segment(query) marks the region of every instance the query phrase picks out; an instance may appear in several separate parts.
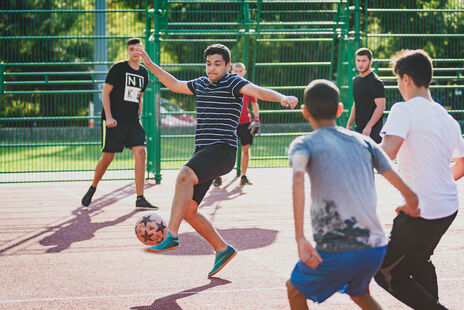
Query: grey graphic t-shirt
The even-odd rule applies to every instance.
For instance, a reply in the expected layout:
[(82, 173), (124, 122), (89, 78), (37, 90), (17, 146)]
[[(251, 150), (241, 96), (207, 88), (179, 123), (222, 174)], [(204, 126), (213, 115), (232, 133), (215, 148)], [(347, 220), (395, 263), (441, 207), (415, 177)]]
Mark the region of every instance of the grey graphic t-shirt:
[(391, 169), (390, 162), (373, 140), (360, 134), (338, 127), (324, 127), (306, 135), (295, 139), (291, 144), (289, 150), (290, 165), (295, 154), (303, 154), (309, 158), (306, 170), (310, 178), (312, 203), (310, 211), (313, 234), (318, 250), (333, 252), (346, 251), (370, 247), (377, 247), (386, 245), (386, 238), (376, 213), (377, 198), (374, 181), (374, 168), (381, 174)]

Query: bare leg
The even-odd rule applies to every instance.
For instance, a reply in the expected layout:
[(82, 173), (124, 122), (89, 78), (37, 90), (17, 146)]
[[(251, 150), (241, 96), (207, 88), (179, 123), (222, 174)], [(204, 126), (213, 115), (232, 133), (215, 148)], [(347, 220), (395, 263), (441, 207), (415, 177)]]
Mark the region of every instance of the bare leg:
[(366, 292), (359, 296), (353, 297), (351, 295), (351, 298), (361, 309), (366, 310), (382, 310), (381, 306), (373, 299), (369, 292), (369, 289), (367, 289)]
[(178, 234), (179, 227), (192, 201), (193, 195), (193, 187), (198, 183), (198, 179), (194, 171), (190, 168), (184, 165), (177, 176), (175, 192), (171, 209), (171, 213), (168, 225), (168, 230), (175, 238)]
[(132, 147), (132, 150), (135, 162), (135, 166), (134, 171), (136, 191), (136, 195), (139, 196), (144, 194), (145, 169), (146, 165), (146, 150), (145, 146), (134, 146), (136, 147)]
[(250, 155), (250, 144), (246, 145), (242, 145), (241, 148), (242, 153), (241, 162), (241, 173), (242, 175), (246, 175), (248, 166), (249, 165)]
[(304, 295), (291, 284), (290, 280), (287, 280), (286, 284), (288, 297), (290, 305), (291, 310), (308, 310), (307, 299), (305, 295)]
[(184, 217), (187, 222), (204, 238), (209, 242), (216, 252), (219, 252), (226, 249), (227, 245), (226, 243), (213, 226), (211, 222), (200, 213), (198, 213), (198, 205), (196, 201), (192, 200)]
[(116, 153), (113, 153), (103, 152), (101, 157), (99, 160), (95, 169), (94, 176), (92, 183), (92, 187), (97, 187), (98, 184), (101, 179), (114, 158), (115, 154)]

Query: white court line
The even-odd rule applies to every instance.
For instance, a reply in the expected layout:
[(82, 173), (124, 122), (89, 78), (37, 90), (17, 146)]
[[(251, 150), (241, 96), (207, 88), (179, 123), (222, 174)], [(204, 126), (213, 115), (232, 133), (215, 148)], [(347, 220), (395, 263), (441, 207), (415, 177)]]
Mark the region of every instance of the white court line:
[(45, 298), (22, 299), (8, 300), (0, 300), (0, 304), (14, 303), (33, 302), (58, 301), (71, 301), (78, 300), (101, 299), (128, 298), (133, 297), (145, 297), (166, 296), (181, 295), (204, 294), (231, 293), (235, 293), (263, 291), (286, 290), (286, 289), (283, 285), (282, 287), (266, 288), (235, 289), (225, 290), (198, 291), (194, 291), (170, 292), (147, 294), (125, 294), (115, 295), (93, 296), (81, 296), (67, 297)]
[[(282, 286), (283, 287), (263, 288), (237, 289), (221, 290), (200, 291), (196, 291), (168, 292), (148, 294), (125, 294), (115, 295), (93, 296), (81, 296), (67, 297), (45, 298), (22, 299), (8, 300), (0, 300), (0, 304), (31, 302), (61, 301), (89, 300), (104, 299), (124, 298), (139, 297), (147, 297), (181, 295), (204, 294), (238, 293), (250, 292), (265, 291), (271, 291), (286, 290), (286, 288)], [(464, 281), (464, 277), (460, 278), (454, 278), (440, 279), (438, 282)]]

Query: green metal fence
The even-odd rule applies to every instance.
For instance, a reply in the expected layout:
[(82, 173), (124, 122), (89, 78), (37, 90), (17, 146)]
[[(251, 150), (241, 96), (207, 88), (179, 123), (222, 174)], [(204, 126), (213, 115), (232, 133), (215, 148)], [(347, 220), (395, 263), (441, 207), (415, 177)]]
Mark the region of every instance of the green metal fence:
[[(99, 116), (101, 109), (99, 97), (107, 70), (117, 60), (125, 59), (124, 43), (129, 36), (145, 37), (147, 49), (157, 63), (180, 79), (188, 80), (204, 74), (203, 50), (209, 44), (220, 42), (230, 46), (234, 62), (241, 61), (247, 65), (249, 79), (258, 84), (301, 97), (305, 85), (313, 78), (332, 78), (336, 39), (342, 28), (349, 26), (337, 19), (342, 1), (250, 1), (246, 0), (192, 1), (149, 1), (116, 5), (99, 0), (85, 1), (66, 7), (52, 1), (40, 8), (18, 4), (16, 8), (1, 7), (2, 25), (10, 24), (15, 26), (3, 28), (0, 40), (13, 43), (22, 53), (3, 51), (1, 55), (4, 65), (4, 93), (1, 97), (0, 131), (2, 138), (0, 145), (1, 182), (90, 179), (99, 155), (100, 141)], [(145, 94), (143, 120), (147, 133), (148, 158), (146, 167), (150, 175), (160, 182), (162, 169), (178, 169), (192, 153), (195, 116), (195, 97), (171, 93), (151, 75), (151, 82)], [(294, 137), (311, 129), (297, 111), (285, 110), (275, 103), (260, 102), (263, 133), (257, 137), (253, 149), (251, 167), (267, 167), (286, 166), (286, 148)], [(115, 159), (106, 178), (131, 178), (132, 161), (130, 152), (126, 151)]]
[(432, 97), (448, 109), (449, 113), (462, 124), (464, 119), (463, 100), (464, 78), (464, 2), (459, 0), (421, 1), (423, 5), (419, 7), (417, 1), (410, 0), (406, 1), (369, 1), (367, 10), (365, 10), (363, 25), (366, 35), (364, 39), (365, 45), (374, 51), (376, 60), (374, 64), (375, 70), (386, 84), (386, 96), (387, 110), (396, 102), (402, 100), (396, 85), (396, 78), (392, 73), (390, 60), (393, 54), (403, 49), (425, 49), (433, 59), (434, 76), (431, 88)]
[[(338, 7), (342, 1), (242, 1), (168, 1), (160, 18), (164, 20), (159, 33), (162, 66), (179, 78), (191, 79), (204, 74), (204, 61), (201, 54), (208, 44), (219, 42), (226, 44), (232, 50), (232, 61), (245, 63), (248, 73), (247, 78), (259, 85), (272, 88), (286, 94), (295, 95), (301, 98), (305, 86), (314, 78), (332, 78), (336, 38), (344, 22), (337, 21)], [(295, 137), (311, 129), (303, 119), (298, 109), (289, 112), (277, 103), (259, 102), (262, 133), (254, 138), (250, 167), (273, 167), (288, 166), (287, 157), (287, 147)], [(193, 128), (177, 128), (167, 127), (161, 128), (162, 148), (161, 160), (163, 169), (178, 169), (192, 152)], [(161, 87), (161, 97), (175, 103), (188, 111), (194, 111), (194, 97), (173, 94), (168, 90)], [(173, 59), (172, 54), (180, 49), (185, 51), (181, 58)]]
[[(0, 182), (52, 181), (90, 179), (100, 154), (100, 131), (101, 91), (108, 68), (116, 61), (125, 58), (125, 41), (132, 36), (145, 37), (146, 2), (132, 0), (130, 8), (98, 0), (67, 3), (55, 1), (37, 2), (29, 1), (14, 1), (2, 2), (0, 9), (0, 53), (2, 85), (0, 100)], [(108, 174), (108, 178), (130, 178), (133, 164), (131, 152), (126, 151), (115, 159)]]
[[(458, 120), (462, 121), (463, 27), (464, 4), (456, 0), (425, 1), (297, 0), (278, 1), (264, 0), (157, 0), (108, 2), (104, 0), (84, 0), (67, 4), (57, 1), (36, 2), (19, 0), (0, 4), (0, 101), (0, 182), (83, 180), (91, 179), (95, 165), (100, 155), (100, 134), (101, 91), (108, 68), (115, 62), (126, 58), (125, 41), (132, 36), (142, 37), (152, 59), (179, 79), (188, 80), (204, 75), (203, 51), (207, 45), (218, 42), (227, 45), (232, 50), (232, 61), (246, 63), (249, 81), (303, 99), (303, 88), (314, 78), (337, 80), (346, 109), (339, 123), (345, 125), (352, 100), (351, 80), (354, 75), (354, 51), (361, 46), (367, 46), (374, 51), (376, 71), (386, 83), (388, 107), (400, 98), (388, 61), (394, 52), (402, 48), (425, 48), (435, 60), (435, 77), (431, 92)], [(193, 137), (195, 126), (195, 97), (171, 93), (152, 75), (144, 99), (143, 123), (147, 133), (147, 173), (159, 183), (163, 169), (179, 169), (193, 151)], [(251, 152), (251, 167), (274, 167), (287, 166), (287, 147), (295, 137), (311, 130), (309, 124), (303, 120), (298, 109), (289, 112), (277, 103), (259, 102), (263, 132), (256, 137)], [(132, 178), (133, 155), (127, 150), (115, 158), (104, 179)]]

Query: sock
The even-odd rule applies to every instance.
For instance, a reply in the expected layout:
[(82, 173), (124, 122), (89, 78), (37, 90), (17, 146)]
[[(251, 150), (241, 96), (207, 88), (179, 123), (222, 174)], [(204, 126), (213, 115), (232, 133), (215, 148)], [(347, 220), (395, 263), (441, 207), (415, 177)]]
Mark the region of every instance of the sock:
[(137, 195), (137, 200), (144, 198), (144, 196), (143, 195), (139, 195), (138, 197)]

